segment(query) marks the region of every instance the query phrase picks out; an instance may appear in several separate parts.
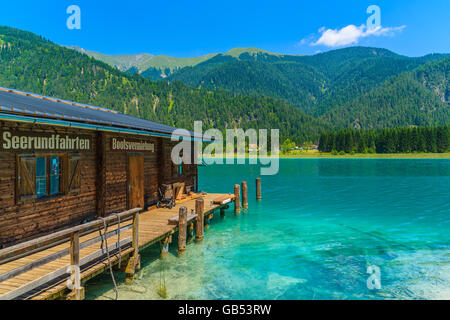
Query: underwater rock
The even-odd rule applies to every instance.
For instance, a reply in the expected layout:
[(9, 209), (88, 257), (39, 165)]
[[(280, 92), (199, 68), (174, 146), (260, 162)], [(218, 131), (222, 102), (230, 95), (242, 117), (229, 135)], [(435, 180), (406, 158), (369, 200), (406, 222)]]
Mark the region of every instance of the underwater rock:
[(148, 290), (145, 287), (139, 286), (134, 285), (134, 286), (129, 287), (129, 290), (136, 293), (140, 293), (142, 294), (146, 292)]
[(287, 290), (293, 286), (306, 283), (307, 281), (306, 279), (296, 278), (287, 276), (283, 276), (277, 273), (271, 273), (268, 278), (267, 285), (267, 289), (270, 291), (279, 293), (277, 294), (279, 295), (285, 293)]

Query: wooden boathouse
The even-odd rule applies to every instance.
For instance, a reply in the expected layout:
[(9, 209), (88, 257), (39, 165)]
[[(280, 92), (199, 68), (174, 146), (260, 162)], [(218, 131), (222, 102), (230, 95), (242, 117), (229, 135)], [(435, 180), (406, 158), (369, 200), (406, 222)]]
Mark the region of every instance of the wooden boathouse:
[[(50, 299), (61, 298), (82, 299), (85, 293), (79, 284), (114, 266), (126, 273), (131, 280), (140, 265), (139, 251), (154, 243), (160, 243), (165, 254), (174, 233), (179, 231), (179, 251), (182, 252), (187, 238), (195, 233), (196, 240), (201, 241), (204, 225), (216, 209), (222, 209), (235, 200), (235, 194), (214, 194), (198, 193), (198, 170), (194, 152), (189, 163), (173, 162), (171, 155), (175, 143), (170, 138), (176, 128), (128, 116), (112, 110), (4, 88), (0, 88), (0, 299)], [(160, 196), (159, 189), (162, 184), (172, 186), (177, 205), (173, 208), (155, 208)], [(191, 134), (182, 138), (194, 143), (208, 138)], [(70, 266), (76, 266), (79, 270), (66, 270)]]

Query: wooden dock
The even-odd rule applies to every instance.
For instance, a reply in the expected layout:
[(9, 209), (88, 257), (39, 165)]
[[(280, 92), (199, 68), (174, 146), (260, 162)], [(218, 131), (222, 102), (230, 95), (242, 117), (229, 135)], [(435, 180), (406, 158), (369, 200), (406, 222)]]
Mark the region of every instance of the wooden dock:
[[(71, 265), (72, 256), (68, 252), (73, 249), (69, 240), (62, 243), (13, 261), (0, 264), (0, 299), (47, 300), (51, 299), (66, 298), (70, 291), (67, 287), (66, 283), (70, 276), (64, 269)], [(175, 208), (169, 209), (152, 207), (146, 212), (139, 214), (138, 224), (138, 241), (139, 251), (157, 243), (170, 241), (172, 234), (178, 231), (178, 225), (168, 221), (172, 218), (178, 217), (180, 207), (186, 207), (188, 213), (195, 212), (196, 198), (204, 198), (204, 216), (210, 216), (216, 209), (220, 209), (235, 201), (235, 194), (207, 194), (205, 195), (195, 195), (178, 202)], [(93, 260), (88, 258), (97, 255), (102, 250), (98, 229), (91, 230), (88, 234), (79, 236), (79, 243), (83, 244), (79, 249), (80, 275), (82, 284), (110, 268), (109, 263), (104, 253)], [(133, 235), (133, 221), (128, 220), (121, 225), (122, 232), (117, 232), (120, 234), (121, 252), (119, 256), (118, 234), (112, 234), (107, 238), (109, 247), (111, 264), (117, 268), (120, 260), (123, 271), (134, 252), (131, 242)], [(62, 256), (45, 264), (46, 257)], [(43, 283), (50, 273), (52, 279), (36, 287), (35, 283)], [(195, 220), (189, 220), (188, 225), (192, 224)], [(22, 270), (21, 274), (17, 270)], [(138, 264), (137, 269), (141, 268)], [(18, 297), (17, 292), (21, 293)]]

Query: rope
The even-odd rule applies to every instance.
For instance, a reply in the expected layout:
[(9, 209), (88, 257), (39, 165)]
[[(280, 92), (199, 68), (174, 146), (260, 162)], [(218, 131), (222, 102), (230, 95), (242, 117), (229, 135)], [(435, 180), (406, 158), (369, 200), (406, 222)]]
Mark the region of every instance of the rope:
[[(111, 277), (114, 285), (115, 291), (115, 300), (118, 300), (118, 290), (117, 286), (113, 272), (110, 257), (108, 246), (107, 237), (106, 238), (107, 229), (106, 220), (102, 217), (99, 218), (103, 221), (104, 228), (104, 232), (102, 238), (102, 244), (103, 246), (103, 241), (104, 239), (108, 261)], [(120, 244), (119, 242), (119, 246), (120, 248)]]

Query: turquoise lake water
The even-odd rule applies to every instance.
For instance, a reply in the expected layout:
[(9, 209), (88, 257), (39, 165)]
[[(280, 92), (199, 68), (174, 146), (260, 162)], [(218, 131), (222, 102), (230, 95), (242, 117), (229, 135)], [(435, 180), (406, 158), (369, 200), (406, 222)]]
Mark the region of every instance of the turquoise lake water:
[[(262, 177), (263, 199), (260, 203), (255, 200), (255, 179), (259, 174), (259, 167), (247, 165), (214, 165), (200, 168), (200, 189), (213, 192), (233, 192), (233, 185), (243, 180), (249, 182), (249, 210), (236, 217), (230, 207), (224, 220), (217, 212), (202, 244), (190, 243), (184, 258), (176, 257), (177, 242), (172, 243), (169, 258), (159, 260), (159, 245), (142, 252), (142, 266), (133, 285), (125, 286), (123, 274), (116, 274), (119, 285), (119, 299), (160, 299), (155, 288), (165, 279), (168, 299), (450, 299), (450, 160), (386, 159), (281, 159), (279, 175)], [(114, 295), (110, 274), (104, 274), (88, 282), (86, 289), (87, 299), (111, 299)], [(368, 266), (380, 267), (381, 290), (371, 290), (367, 288)]]

